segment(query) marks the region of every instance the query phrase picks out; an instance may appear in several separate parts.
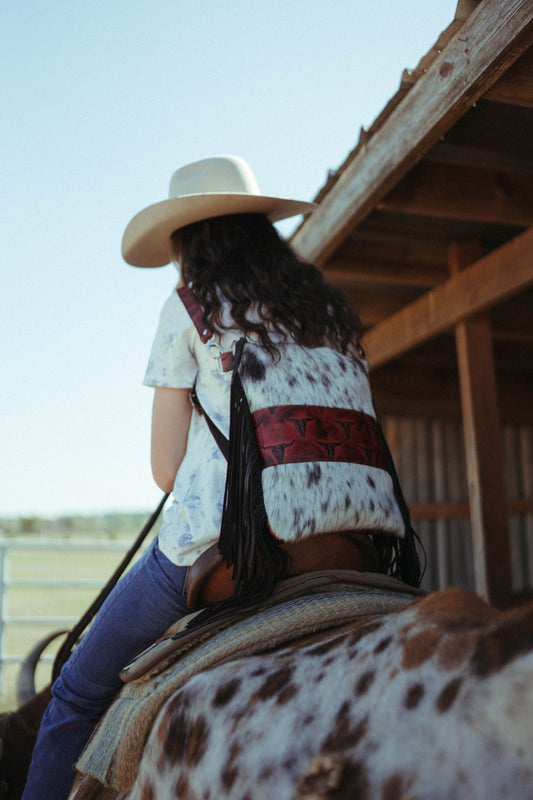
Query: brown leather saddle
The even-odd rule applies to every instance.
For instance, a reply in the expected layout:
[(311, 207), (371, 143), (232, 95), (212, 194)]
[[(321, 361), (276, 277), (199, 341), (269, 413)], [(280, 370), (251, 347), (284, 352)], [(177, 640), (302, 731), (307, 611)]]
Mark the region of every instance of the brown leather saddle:
[[(189, 629), (189, 624), (200, 612), (195, 612), (178, 620), (159, 640), (136, 656), (119, 674), (123, 682), (127, 683), (140, 679), (147, 682), (198, 646), (202, 645), (247, 619), (256, 619), (270, 609), (276, 610), (298, 601), (297, 620), (282, 613), (281, 617), (290, 628), (289, 635), (281, 637), (263, 629), (264, 617), (259, 627), (255, 625), (253, 630), (259, 630), (266, 643), (263, 650), (267, 651), (309, 635), (316, 636), (321, 631), (337, 628), (347, 622), (352, 623), (356, 617), (386, 613), (404, 606), (426, 593), (421, 590), (414, 588), (394, 578), (375, 572), (360, 572), (349, 569), (322, 569), (281, 580), (270, 597), (259, 604), (237, 610), (223, 618), (208, 619), (197, 627)], [(327, 617), (327, 625), (317, 623), (316, 617), (309, 621), (302, 620), (302, 601), (313, 603), (317, 595), (321, 596), (320, 605), (324, 600), (324, 594), (332, 596), (338, 593), (345, 593), (342, 602), (350, 604), (343, 609), (344, 615), (338, 614)], [(256, 655), (264, 645), (254, 649)], [(346, 596), (347, 591), (352, 603)], [(352, 607), (355, 600), (356, 610)]]
[[(365, 532), (345, 532), (316, 535), (299, 541), (283, 543), (283, 549), (290, 555), (291, 565), (287, 578), (323, 570), (354, 570), (358, 572), (379, 572), (379, 557), (374, 545)], [(216, 544), (206, 550), (189, 569), (185, 587), (188, 607), (194, 612), (210, 603), (229, 598), (234, 592), (234, 582), (232, 576), (232, 568), (228, 568), (222, 558)]]

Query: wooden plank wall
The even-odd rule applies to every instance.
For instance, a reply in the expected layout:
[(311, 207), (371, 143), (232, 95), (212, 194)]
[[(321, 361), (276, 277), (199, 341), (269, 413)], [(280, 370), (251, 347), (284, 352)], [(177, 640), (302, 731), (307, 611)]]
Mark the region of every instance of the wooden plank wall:
[[(468, 515), (468, 495), (462, 426), (459, 421), (401, 416), (384, 416), (382, 423), (397, 469), (406, 499), (410, 507), (414, 525), (424, 545), (427, 555), (427, 567), (422, 588), (433, 590), (453, 585), (472, 590), (475, 588), (471, 533)], [(533, 426), (505, 425), (502, 431), (505, 491), (509, 509), (508, 520), (511, 550), (512, 582), (513, 592), (532, 591), (533, 584)]]

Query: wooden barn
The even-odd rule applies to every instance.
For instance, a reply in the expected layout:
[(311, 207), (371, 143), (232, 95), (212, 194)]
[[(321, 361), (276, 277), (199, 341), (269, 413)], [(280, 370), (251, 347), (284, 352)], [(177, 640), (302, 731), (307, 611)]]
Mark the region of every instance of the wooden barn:
[(373, 392), (410, 508), (429, 559), (423, 587), (433, 589), (453, 585), (474, 589), (503, 608), (533, 596), (533, 228), (533, 4), (528, 0), (459, 0), (454, 19), (414, 70), (405, 70), (398, 90), (368, 130), (362, 129), (357, 145), (314, 198), (320, 207), (296, 230), (291, 243), (303, 257), (314, 262), (352, 298), (365, 326), (365, 348), (372, 370)]

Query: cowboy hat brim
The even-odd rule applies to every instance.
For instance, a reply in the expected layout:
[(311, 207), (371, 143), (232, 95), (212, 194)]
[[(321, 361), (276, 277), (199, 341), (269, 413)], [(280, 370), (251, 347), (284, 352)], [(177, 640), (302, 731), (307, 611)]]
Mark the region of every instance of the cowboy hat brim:
[(134, 216), (125, 229), (122, 241), (122, 255), (126, 262), (133, 266), (144, 267), (158, 267), (167, 265), (172, 259), (171, 236), (176, 230), (192, 223), (213, 217), (241, 213), (256, 213), (265, 214), (273, 223), (299, 214), (308, 214), (316, 208), (315, 203), (269, 197), (245, 193), (239, 194), (205, 193), (187, 195), (158, 202), (144, 209)]

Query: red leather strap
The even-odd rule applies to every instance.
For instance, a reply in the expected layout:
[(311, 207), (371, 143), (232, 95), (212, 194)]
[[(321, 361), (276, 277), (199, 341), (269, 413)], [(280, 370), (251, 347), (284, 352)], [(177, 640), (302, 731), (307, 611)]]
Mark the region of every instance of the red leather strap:
[(211, 338), (212, 334), (207, 328), (203, 316), (203, 311), (200, 305), (196, 300), (192, 292), (188, 286), (182, 286), (176, 290), (201, 338), (202, 342), (206, 342)]
[(371, 416), (356, 410), (304, 405), (270, 407), (256, 411), (253, 415), (260, 451), (265, 467), (289, 463), (333, 461), (354, 463), (387, 470), (387, 461), (376, 421)]
[[(195, 298), (189, 286), (182, 286), (176, 290), (200, 336), (202, 342), (206, 344), (213, 338), (213, 334), (206, 326), (202, 308)], [(224, 352), (220, 352), (220, 364), (223, 372), (227, 372), (233, 370), (234, 356), (233, 351), (228, 351)]]

